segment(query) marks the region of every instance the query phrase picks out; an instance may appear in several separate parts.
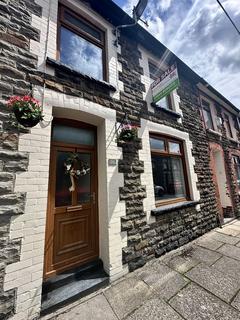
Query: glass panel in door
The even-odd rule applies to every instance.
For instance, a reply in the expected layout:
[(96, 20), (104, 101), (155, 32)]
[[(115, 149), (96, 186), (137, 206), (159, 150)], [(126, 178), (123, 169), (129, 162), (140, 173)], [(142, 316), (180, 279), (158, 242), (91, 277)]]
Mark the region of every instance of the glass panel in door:
[(92, 157), (91, 153), (79, 153), (78, 151), (78, 162), (76, 170), (77, 170), (77, 176), (78, 176), (76, 184), (77, 184), (77, 203), (80, 204), (87, 203), (91, 201), (91, 179), (92, 161)]
[(57, 151), (56, 154), (56, 171), (55, 202), (55, 207), (68, 206), (72, 205), (72, 194), (70, 190), (69, 189), (71, 186), (71, 181), (69, 175), (65, 173), (65, 164), (67, 160), (72, 154), (72, 152), (66, 151)]

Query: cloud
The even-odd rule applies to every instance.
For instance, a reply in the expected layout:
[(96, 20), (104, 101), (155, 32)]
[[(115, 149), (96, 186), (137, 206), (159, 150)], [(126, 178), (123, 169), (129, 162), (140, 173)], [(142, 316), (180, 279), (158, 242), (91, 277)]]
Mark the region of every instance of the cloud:
[[(152, 34), (201, 76), (240, 109), (240, 38), (239, 36), (216, 1), (208, 0), (160, 0), (150, 0), (143, 17), (148, 20), (149, 26), (148, 31)], [(222, 0), (221, 2), (240, 29), (240, 11), (239, 0)], [(124, 8), (131, 14), (131, 8), (138, 2), (133, 0), (128, 0)]]
[(133, 7), (137, 5), (138, 1), (139, 0), (127, 0), (124, 6), (123, 5), (123, 10), (129, 14), (131, 17), (132, 15), (132, 13)]
[[(239, 36), (230, 23), (217, 3), (210, 0), (205, 0), (204, 3), (196, 0), (191, 9), (191, 13), (187, 18), (182, 28), (178, 31), (174, 40), (169, 43), (170, 48), (181, 58), (187, 63), (198, 73), (202, 76), (213, 86), (237, 106), (240, 107), (240, 93), (239, 89), (240, 83), (240, 40)], [(232, 17), (237, 14), (235, 12), (240, 10), (236, 0), (228, 0), (229, 7), (225, 6)], [(237, 17), (239, 21), (240, 13)]]
[(160, 4), (160, 8), (161, 6), (162, 11), (166, 11), (170, 7), (171, 3), (172, 0), (163, 0), (159, 2)]

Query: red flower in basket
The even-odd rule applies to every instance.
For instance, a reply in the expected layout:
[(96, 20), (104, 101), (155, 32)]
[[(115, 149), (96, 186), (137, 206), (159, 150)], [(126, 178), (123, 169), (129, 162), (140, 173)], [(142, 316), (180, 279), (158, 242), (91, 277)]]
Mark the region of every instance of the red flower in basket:
[(127, 141), (133, 141), (137, 138), (138, 134), (138, 129), (137, 127), (130, 124), (124, 124), (123, 126), (122, 124), (121, 130), (119, 135), (118, 140)]
[(33, 127), (38, 124), (41, 120), (43, 120), (42, 110), (39, 101), (27, 95), (22, 97), (18, 96), (13, 96), (9, 99), (7, 103), (8, 105), (13, 111), (18, 122), (25, 127)]

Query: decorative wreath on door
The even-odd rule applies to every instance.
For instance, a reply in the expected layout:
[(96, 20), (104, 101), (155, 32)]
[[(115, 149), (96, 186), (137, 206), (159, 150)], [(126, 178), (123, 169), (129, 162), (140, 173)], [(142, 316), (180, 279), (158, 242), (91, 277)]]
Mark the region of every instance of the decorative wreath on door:
[(88, 163), (81, 160), (78, 153), (72, 153), (71, 156), (68, 157), (64, 163), (65, 171), (65, 173), (69, 175), (71, 180), (71, 185), (69, 189), (70, 192), (73, 192), (75, 189), (75, 180), (82, 176), (86, 175), (90, 173), (90, 166)]

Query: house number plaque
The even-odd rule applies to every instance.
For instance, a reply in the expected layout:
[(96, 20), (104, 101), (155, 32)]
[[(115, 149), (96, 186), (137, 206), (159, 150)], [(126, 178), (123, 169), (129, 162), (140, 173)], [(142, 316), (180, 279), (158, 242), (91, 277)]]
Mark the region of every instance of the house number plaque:
[(116, 166), (117, 164), (117, 160), (115, 159), (108, 159), (108, 166)]

